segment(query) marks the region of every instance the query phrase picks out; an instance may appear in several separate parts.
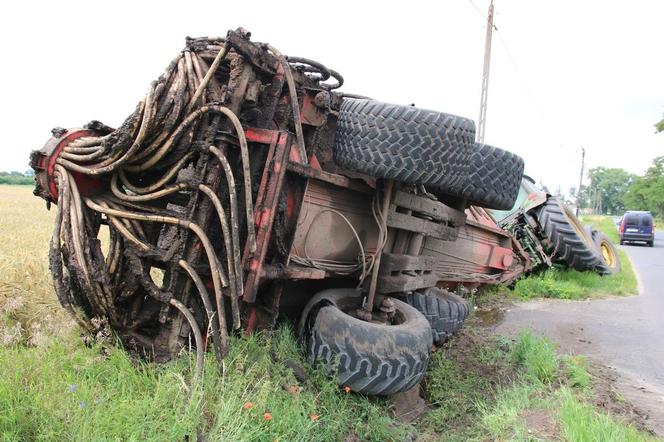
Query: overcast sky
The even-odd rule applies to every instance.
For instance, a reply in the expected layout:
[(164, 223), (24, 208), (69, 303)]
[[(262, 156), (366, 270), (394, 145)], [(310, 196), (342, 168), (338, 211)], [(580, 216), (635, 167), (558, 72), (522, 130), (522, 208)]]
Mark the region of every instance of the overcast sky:
[[(54, 126), (75, 127), (95, 118), (115, 127), (131, 112), (148, 87), (183, 46), (185, 36), (222, 35), (240, 25), (251, 31), (255, 40), (269, 42), (286, 54), (313, 58), (344, 74), (346, 84), (342, 90), (396, 103), (410, 104), (478, 119), (487, 0), (345, 2), (177, 1), (144, 2), (136, 0), (107, 2), (3, 2), (0, 8), (0, 47), (3, 59), (0, 77), (2, 96), (0, 111), (3, 142), (0, 170), (26, 170), (30, 150), (41, 148)], [(664, 113), (664, 59), (661, 48), (664, 41), (664, 1), (572, 1), (497, 0), (485, 142), (519, 153), (526, 161), (526, 172), (553, 189), (559, 186), (565, 191), (578, 183), (581, 146), (587, 149), (587, 166), (621, 167), (641, 175), (655, 156), (664, 155), (664, 134), (655, 136), (653, 125)]]

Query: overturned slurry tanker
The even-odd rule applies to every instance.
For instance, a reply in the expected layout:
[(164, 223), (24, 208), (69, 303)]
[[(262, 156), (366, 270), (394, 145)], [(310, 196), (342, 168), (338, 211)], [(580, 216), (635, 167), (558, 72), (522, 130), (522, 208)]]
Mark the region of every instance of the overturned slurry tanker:
[(36, 194), (58, 208), (49, 257), (58, 299), (89, 331), (109, 326), (130, 350), (163, 362), (194, 339), (199, 372), (206, 347), (212, 346), (219, 364), (228, 351), (229, 334), (272, 327), (280, 317), (295, 321), (310, 361), (322, 363), (337, 374), (339, 383), (366, 394), (393, 394), (413, 387), (426, 370), (432, 343), (441, 343), (459, 328), (470, 311), (467, 302), (449, 289), (510, 282), (534, 267), (533, 257), (513, 235), (498, 227), (485, 208), (503, 210), (512, 208), (522, 180), (523, 160), (512, 153), (474, 141), (475, 127), (470, 119), (412, 107), (389, 104), (336, 91), (343, 85), (342, 75), (311, 59), (284, 56), (268, 44), (250, 42), (250, 33), (240, 28), (223, 38), (187, 39), (185, 46), (127, 119), (117, 130), (94, 120), (78, 130), (57, 128), (43, 149), (32, 153), (31, 163), (36, 172)]

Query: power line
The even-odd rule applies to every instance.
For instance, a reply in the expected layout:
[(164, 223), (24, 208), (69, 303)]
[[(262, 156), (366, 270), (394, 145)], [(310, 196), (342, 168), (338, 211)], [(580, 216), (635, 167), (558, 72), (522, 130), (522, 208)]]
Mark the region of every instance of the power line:
[(480, 15), (485, 22), (487, 19), (487, 17), (482, 11), (473, 1), (474, 0), (467, 0)]

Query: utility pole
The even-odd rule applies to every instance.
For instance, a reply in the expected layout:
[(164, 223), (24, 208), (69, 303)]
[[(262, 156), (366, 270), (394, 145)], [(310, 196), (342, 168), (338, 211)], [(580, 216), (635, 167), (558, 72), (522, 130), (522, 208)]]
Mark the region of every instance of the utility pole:
[(491, 0), (487, 20), (484, 61), (480, 109), (480, 115), (478, 125), (478, 141), (483, 144), (484, 140), (485, 130), (486, 124), (486, 116), (488, 92), (489, 73), (490, 69), (491, 47), (492, 39), (494, 8), (493, 0)]
[(584, 171), (585, 161), (585, 148), (581, 148), (582, 153), (581, 162), (581, 169), (580, 174), (579, 185), (577, 193), (577, 199), (576, 210), (575, 214), (578, 218), (579, 212), (579, 210), (581, 202), (581, 189)]

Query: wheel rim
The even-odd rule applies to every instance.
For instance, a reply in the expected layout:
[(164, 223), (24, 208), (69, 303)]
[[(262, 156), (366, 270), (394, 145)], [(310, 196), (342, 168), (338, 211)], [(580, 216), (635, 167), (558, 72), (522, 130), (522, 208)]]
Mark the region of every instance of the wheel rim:
[(614, 268), (617, 262), (617, 258), (613, 249), (610, 244), (607, 243), (607, 241), (602, 241), (600, 245), (600, 249), (603, 259), (607, 266)]

